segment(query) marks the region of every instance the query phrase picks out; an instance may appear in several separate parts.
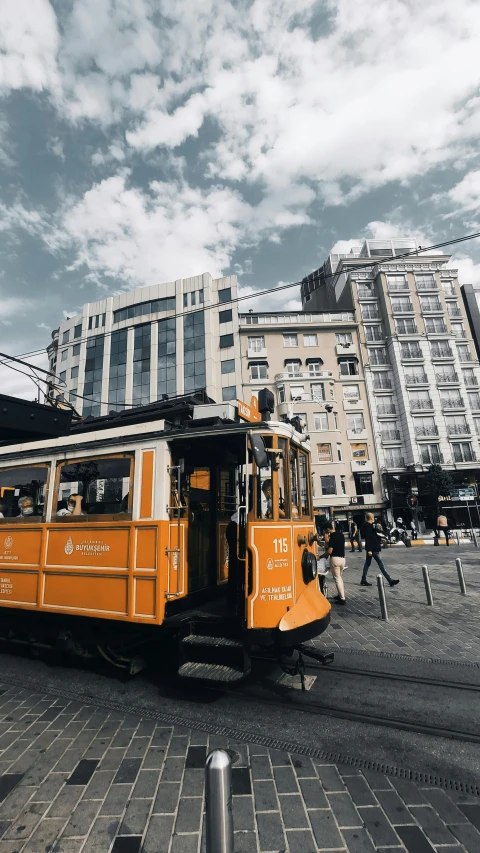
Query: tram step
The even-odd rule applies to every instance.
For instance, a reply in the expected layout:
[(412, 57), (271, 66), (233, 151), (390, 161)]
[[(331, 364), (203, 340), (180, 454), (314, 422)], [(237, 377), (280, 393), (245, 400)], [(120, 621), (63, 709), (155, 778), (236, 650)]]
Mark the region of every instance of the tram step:
[(181, 639), (183, 644), (192, 645), (221, 646), (239, 649), (243, 649), (242, 643), (238, 640), (226, 637), (220, 637), (208, 635), (191, 634)]
[(179, 668), (178, 673), (179, 677), (210, 681), (229, 683), (237, 682), (245, 677), (247, 673), (239, 669), (219, 664), (207, 663), (188, 661)]

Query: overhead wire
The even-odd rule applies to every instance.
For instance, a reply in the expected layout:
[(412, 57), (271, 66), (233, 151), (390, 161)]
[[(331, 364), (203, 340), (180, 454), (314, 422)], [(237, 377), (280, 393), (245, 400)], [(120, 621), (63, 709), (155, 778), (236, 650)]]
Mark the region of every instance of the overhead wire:
[[(392, 257), (383, 258), (379, 256), (363, 263), (351, 266), (347, 269), (349, 274), (370, 268), (386, 261), (407, 259), (428, 252), (469, 241), (480, 237), (480, 231), (424, 247), (419, 246), (412, 250)], [(246, 300), (255, 299), (291, 288), (300, 286), (316, 272), (315, 271), (299, 281), (292, 282), (253, 293), (238, 296), (225, 302), (207, 305), (192, 311), (186, 311), (170, 314), (166, 317), (160, 319), (178, 319), (196, 313), (214, 309), (224, 310), (226, 306), (233, 305)], [(39, 349), (8, 357), (5, 353), (0, 354), (7, 360), (0, 361), (0, 365), (10, 367), (9, 360), (17, 360), (24, 356), (31, 356), (44, 353), (46, 349)], [(93, 335), (74, 339), (58, 346), (66, 348), (95, 339), (98, 335)], [(108, 402), (68, 391), (69, 395), (101, 405), (112, 405)], [(117, 329), (98, 333), (104, 337), (111, 336), (117, 331), (125, 331), (129, 329), (138, 327), (141, 323), (137, 323)], [(60, 383), (67, 384), (50, 371), (46, 371), (31, 364), (32, 368), (38, 369), (52, 376)], [(336, 277), (337, 271), (323, 274), (323, 280)], [(135, 407), (139, 404), (129, 404), (123, 403), (124, 408)]]

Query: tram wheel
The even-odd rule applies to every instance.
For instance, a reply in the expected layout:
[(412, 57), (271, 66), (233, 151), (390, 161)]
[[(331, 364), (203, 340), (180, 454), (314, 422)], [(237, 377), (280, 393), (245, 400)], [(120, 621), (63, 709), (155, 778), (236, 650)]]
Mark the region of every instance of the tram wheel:
[(121, 651), (117, 651), (106, 645), (97, 644), (97, 649), (103, 658), (110, 664), (115, 667), (132, 676), (137, 674), (147, 667), (144, 659), (138, 655), (128, 656), (121, 654)]

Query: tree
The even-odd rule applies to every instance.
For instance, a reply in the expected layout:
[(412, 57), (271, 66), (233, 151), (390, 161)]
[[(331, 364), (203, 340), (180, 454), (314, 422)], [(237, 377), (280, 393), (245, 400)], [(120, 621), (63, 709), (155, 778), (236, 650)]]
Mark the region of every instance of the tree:
[(452, 478), (448, 471), (443, 470), (441, 466), (436, 464), (430, 466), (427, 472), (427, 483), (429, 491), (433, 494), (435, 500), (438, 501), (439, 497), (449, 495), (454, 486)]

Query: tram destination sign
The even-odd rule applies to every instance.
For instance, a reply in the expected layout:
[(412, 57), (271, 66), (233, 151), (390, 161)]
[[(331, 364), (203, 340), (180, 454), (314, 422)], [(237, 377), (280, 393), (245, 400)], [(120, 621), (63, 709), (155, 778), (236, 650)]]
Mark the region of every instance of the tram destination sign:
[(237, 408), (239, 417), (248, 422), (257, 422), (261, 421), (261, 416), (258, 410), (258, 401), (256, 397), (252, 396), (250, 404), (247, 404), (243, 401), (237, 399)]

